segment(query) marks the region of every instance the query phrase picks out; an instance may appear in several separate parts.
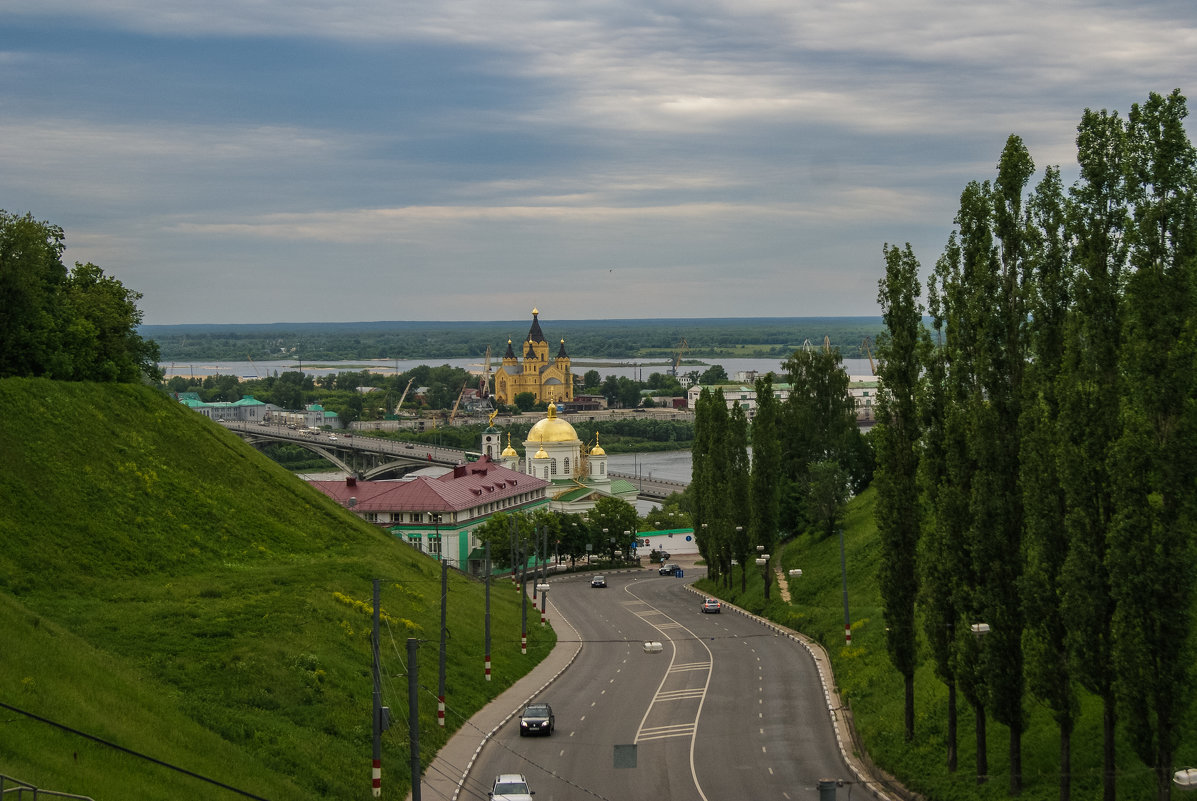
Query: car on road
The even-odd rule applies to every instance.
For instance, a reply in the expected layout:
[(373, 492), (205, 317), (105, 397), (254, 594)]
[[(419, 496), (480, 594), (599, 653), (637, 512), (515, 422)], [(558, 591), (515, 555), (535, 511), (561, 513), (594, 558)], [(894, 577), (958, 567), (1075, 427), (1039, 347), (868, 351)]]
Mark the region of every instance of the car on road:
[(701, 610), (704, 613), (719, 613), (721, 610), (721, 604), (717, 599), (708, 597), (703, 600)]
[(328, 439), (332, 441), (337, 441), (338, 439), (339, 438), (335, 435), (332, 434), (328, 435)]
[(659, 575), (676, 575), (680, 568), (679, 564), (672, 563), (663, 565), (659, 569)]
[(591, 585), (592, 588), (606, 588), (607, 586), (606, 580), (604, 576), (600, 575), (597, 575), (592, 578)]
[(495, 801), (531, 801), (531, 797), (534, 793), (529, 787), (523, 774), (513, 773), (498, 775), (488, 796)]
[(527, 736), (536, 735), (551, 736), (555, 727), (555, 718), (550, 704), (542, 702), (536, 702), (528, 705), (521, 714), (520, 721), (520, 736)]

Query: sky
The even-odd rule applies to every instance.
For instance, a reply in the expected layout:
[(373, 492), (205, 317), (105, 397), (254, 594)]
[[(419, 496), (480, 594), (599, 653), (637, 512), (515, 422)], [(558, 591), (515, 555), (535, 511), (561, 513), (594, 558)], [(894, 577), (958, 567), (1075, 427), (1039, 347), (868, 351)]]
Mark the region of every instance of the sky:
[(1189, 0), (1003, 2), (938, 0), (135, 0), (0, 0), (0, 209), (54, 223), (66, 231), (65, 263), (93, 262), (139, 293), (145, 324), (525, 319), (536, 306), (544, 321), (577, 319), (877, 315), (883, 244), (911, 244), (926, 273), (944, 249), (965, 183), (990, 178), (1009, 134), (1021, 135), (1038, 167), (1058, 165), (1068, 186), (1075, 178), (1075, 130), (1084, 108), (1128, 111), (1152, 92), (1197, 92), (1197, 6)]

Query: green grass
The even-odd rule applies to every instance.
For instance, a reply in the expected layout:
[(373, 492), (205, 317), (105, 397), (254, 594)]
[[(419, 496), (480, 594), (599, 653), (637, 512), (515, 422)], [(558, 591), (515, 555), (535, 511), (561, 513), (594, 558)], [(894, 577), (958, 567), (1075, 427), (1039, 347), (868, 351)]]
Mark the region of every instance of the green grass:
[[(394, 726), (383, 737), (383, 798), (403, 798), (408, 790), (406, 639), (419, 638), (421, 760), (427, 763), (449, 735), (436, 725), (440, 565), (353, 516), (230, 434), (149, 388), (11, 379), (0, 381), (0, 403), (7, 419), (0, 432), (0, 703), (249, 793), (270, 799), (359, 798), (369, 794), (371, 747), (371, 579), (382, 578), (384, 703), (393, 709)], [(186, 773), (137, 757), (5, 708), (0, 715), (0, 772), (49, 789), (106, 798), (166, 799), (239, 796)], [(532, 667), (556, 642), (552, 631), (530, 625), (528, 655), (519, 654), (519, 596), (506, 581), (492, 587), (492, 682), (483, 681), (483, 586), (450, 570), (447, 696), (449, 732)]]
[[(880, 548), (873, 517), (875, 493), (868, 490), (850, 504), (844, 523), (849, 608), (852, 630), (852, 645), (845, 646), (842, 581), (839, 539), (801, 536), (780, 547), (781, 567), (791, 592), (791, 602), (781, 601), (775, 584), (769, 604), (765, 602), (759, 568), (750, 566), (747, 591), (740, 593), (740, 573), (736, 573), (730, 590), (715, 587), (707, 580), (698, 584), (705, 591), (810, 636), (827, 649), (843, 701), (851, 708), (858, 735), (871, 760), (912, 790), (934, 801), (1008, 798), (1009, 777), (1009, 730), (990, 719), (986, 725), (990, 781), (977, 786), (974, 711), (958, 693), (958, 768), (954, 774), (946, 770), (947, 691), (927, 660), (917, 671), (915, 740), (908, 743), (904, 739), (902, 679), (890, 663), (884, 642), (884, 623), (877, 580)], [(1058, 730), (1045, 706), (1028, 697), (1029, 726), (1022, 739), (1024, 791), (1019, 798), (1028, 801), (1058, 800), (1059, 750)], [(1089, 799), (1101, 797), (1102, 743), (1100, 702), (1092, 695), (1081, 693), (1081, 715), (1072, 743), (1073, 799)], [(1125, 742), (1118, 741), (1118, 799), (1147, 801), (1155, 798), (1154, 778)], [(1176, 756), (1177, 769), (1197, 764), (1197, 727), (1188, 724)], [(802, 568), (803, 576), (788, 579), (788, 570)]]

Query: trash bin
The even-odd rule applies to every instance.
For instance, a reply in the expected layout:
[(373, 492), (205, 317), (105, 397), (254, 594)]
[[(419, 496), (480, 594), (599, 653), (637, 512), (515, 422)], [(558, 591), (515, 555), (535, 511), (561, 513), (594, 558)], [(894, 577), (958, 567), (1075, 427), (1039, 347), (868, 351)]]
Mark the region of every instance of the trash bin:
[(836, 797), (837, 780), (823, 779), (818, 782), (819, 801), (835, 801)]
[(675, 577), (684, 577), (684, 571), (680, 568), (679, 568), (674, 573)]

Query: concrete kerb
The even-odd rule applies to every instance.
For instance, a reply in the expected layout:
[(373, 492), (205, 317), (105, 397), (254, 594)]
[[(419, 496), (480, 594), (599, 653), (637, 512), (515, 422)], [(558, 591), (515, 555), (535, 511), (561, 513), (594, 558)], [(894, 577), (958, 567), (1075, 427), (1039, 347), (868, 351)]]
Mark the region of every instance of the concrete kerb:
[[(895, 801), (895, 797), (882, 789), (882, 785), (901, 787), (896, 779), (857, 756), (857, 751), (863, 752), (856, 737), (850, 710), (844, 705), (834, 684), (834, 677), (829, 658), (823, 646), (800, 632), (780, 625), (749, 612), (733, 604), (720, 600), (722, 608), (744, 616), (772, 631), (800, 643), (812, 657), (818, 672), (823, 693), (841, 755), (859, 783), (875, 797), (884, 801)], [(686, 589), (703, 598), (711, 596), (698, 590), (691, 584), (687, 584)], [(916, 798), (914, 794), (903, 792), (897, 796), (904, 799)]]

